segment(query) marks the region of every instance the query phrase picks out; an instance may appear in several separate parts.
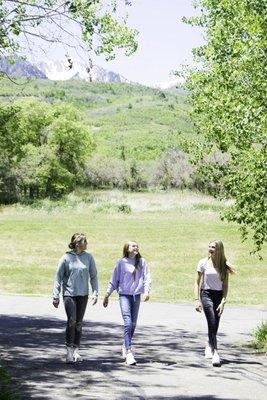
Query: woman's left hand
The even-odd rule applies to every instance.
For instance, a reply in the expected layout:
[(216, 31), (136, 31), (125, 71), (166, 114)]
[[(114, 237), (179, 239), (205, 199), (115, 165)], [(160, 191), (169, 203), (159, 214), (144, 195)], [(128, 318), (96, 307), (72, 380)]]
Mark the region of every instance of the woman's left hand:
[(150, 298), (148, 294), (144, 295), (144, 300), (145, 302), (149, 300), (149, 298)]
[(221, 304), (217, 307), (216, 311), (217, 311), (219, 316), (221, 316), (224, 310), (224, 303), (219, 303)]
[(93, 295), (91, 298), (91, 304), (94, 305), (97, 303), (98, 297)]

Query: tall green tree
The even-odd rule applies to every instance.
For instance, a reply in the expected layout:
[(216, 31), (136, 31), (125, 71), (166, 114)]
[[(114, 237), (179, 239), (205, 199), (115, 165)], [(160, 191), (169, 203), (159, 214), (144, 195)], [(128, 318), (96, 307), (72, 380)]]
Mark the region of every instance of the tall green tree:
[(1, 153), (0, 166), (0, 202), (8, 203), (25, 198), (41, 198), (47, 196), (53, 197), (61, 195), (73, 189), (75, 185), (83, 183), (85, 166), (87, 160), (91, 155), (95, 147), (92, 135), (81, 113), (73, 105), (61, 103), (52, 105), (33, 99), (21, 100), (13, 104), (1, 104), (0, 111), (0, 149)]
[[(267, 46), (267, 3), (261, 0), (199, 0), (195, 2), (201, 12), (201, 16), (185, 19), (187, 23), (203, 27), (206, 37), (206, 44), (194, 50), (195, 59), (201, 63), (199, 69), (190, 73), (187, 84), (191, 94), (192, 114), (200, 139), (195, 153), (199, 171), (204, 169), (207, 179), (216, 183), (223, 183), (223, 197), (234, 199), (234, 203), (224, 217), (229, 221), (233, 221), (239, 224), (244, 239), (251, 231), (255, 245), (254, 250), (259, 252), (267, 238), (267, 176), (266, 172), (267, 162), (267, 138), (266, 134), (267, 120), (266, 96), (267, 90), (267, 82), (266, 78), (267, 66), (266, 50)], [(213, 161), (207, 164), (208, 154), (219, 150), (222, 153), (227, 153), (229, 161), (222, 163)]]

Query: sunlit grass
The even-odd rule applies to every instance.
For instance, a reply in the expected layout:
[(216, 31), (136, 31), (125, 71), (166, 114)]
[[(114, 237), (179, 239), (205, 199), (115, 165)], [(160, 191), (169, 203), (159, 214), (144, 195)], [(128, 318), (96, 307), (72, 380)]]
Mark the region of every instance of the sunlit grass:
[[(153, 280), (152, 300), (164, 302), (188, 302), (193, 300), (193, 284), (195, 277), (195, 271), (198, 260), (206, 255), (207, 244), (211, 240), (218, 238), (224, 242), (227, 257), (237, 268), (237, 274), (230, 277), (229, 304), (266, 304), (266, 291), (267, 275), (264, 262), (249, 254), (252, 247), (252, 242), (242, 243), (237, 227), (220, 220), (217, 210), (223, 210), (227, 205), (204, 195), (181, 191), (134, 193), (118, 191), (100, 191), (90, 192), (81, 190), (58, 203), (46, 200), (38, 203), (38, 207), (20, 206), (1, 207), (0, 216), (1, 229), (0, 242), (2, 253), (0, 264), (0, 289), (2, 294), (51, 295), (55, 270), (58, 260), (67, 249), (67, 245), (72, 234), (78, 230), (87, 234), (89, 241), (89, 249), (93, 254), (97, 262), (101, 296), (105, 291), (108, 281), (116, 260), (121, 256), (122, 247), (125, 241), (131, 239), (139, 241), (142, 254), (146, 259), (151, 269)], [(120, 204), (129, 206), (128, 213), (124, 207), (119, 208)], [(266, 247), (261, 253), (266, 261)]]

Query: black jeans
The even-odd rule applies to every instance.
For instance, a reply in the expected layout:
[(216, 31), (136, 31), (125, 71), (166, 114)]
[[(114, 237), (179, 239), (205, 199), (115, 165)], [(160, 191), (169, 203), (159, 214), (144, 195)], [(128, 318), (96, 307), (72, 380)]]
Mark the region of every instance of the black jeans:
[(212, 351), (217, 350), (217, 333), (219, 325), (220, 318), (218, 314), (217, 308), (221, 302), (223, 295), (223, 291), (211, 290), (201, 290), (201, 300), (203, 308), (207, 321), (208, 327), (208, 331), (209, 343)]
[(88, 300), (88, 296), (77, 296), (73, 297), (69, 296), (65, 296), (63, 297), (65, 309), (67, 315), (66, 338), (66, 345), (70, 347), (79, 347), (81, 338), (82, 330), (82, 323), (87, 304)]

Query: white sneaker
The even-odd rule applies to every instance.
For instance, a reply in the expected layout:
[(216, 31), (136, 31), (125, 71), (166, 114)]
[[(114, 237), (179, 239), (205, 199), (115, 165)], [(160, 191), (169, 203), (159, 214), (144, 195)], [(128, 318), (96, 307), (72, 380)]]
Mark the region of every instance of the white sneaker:
[(215, 366), (220, 366), (221, 364), (220, 358), (218, 353), (215, 349), (212, 359), (212, 365)]
[(66, 362), (67, 363), (73, 363), (74, 361), (73, 352), (74, 354), (74, 349), (73, 347), (69, 347), (67, 346)]
[(134, 357), (132, 352), (131, 351), (127, 351), (126, 356), (126, 364), (129, 365), (135, 365), (136, 363), (136, 361)]
[(126, 358), (126, 352), (127, 354), (125, 346), (123, 344), (121, 350), (122, 359), (125, 360)]
[(212, 351), (210, 346), (208, 342), (205, 348), (205, 358), (210, 359), (213, 357)]
[(78, 353), (78, 349), (76, 348), (74, 348), (73, 357), (74, 362), (82, 362), (83, 360), (82, 356)]

